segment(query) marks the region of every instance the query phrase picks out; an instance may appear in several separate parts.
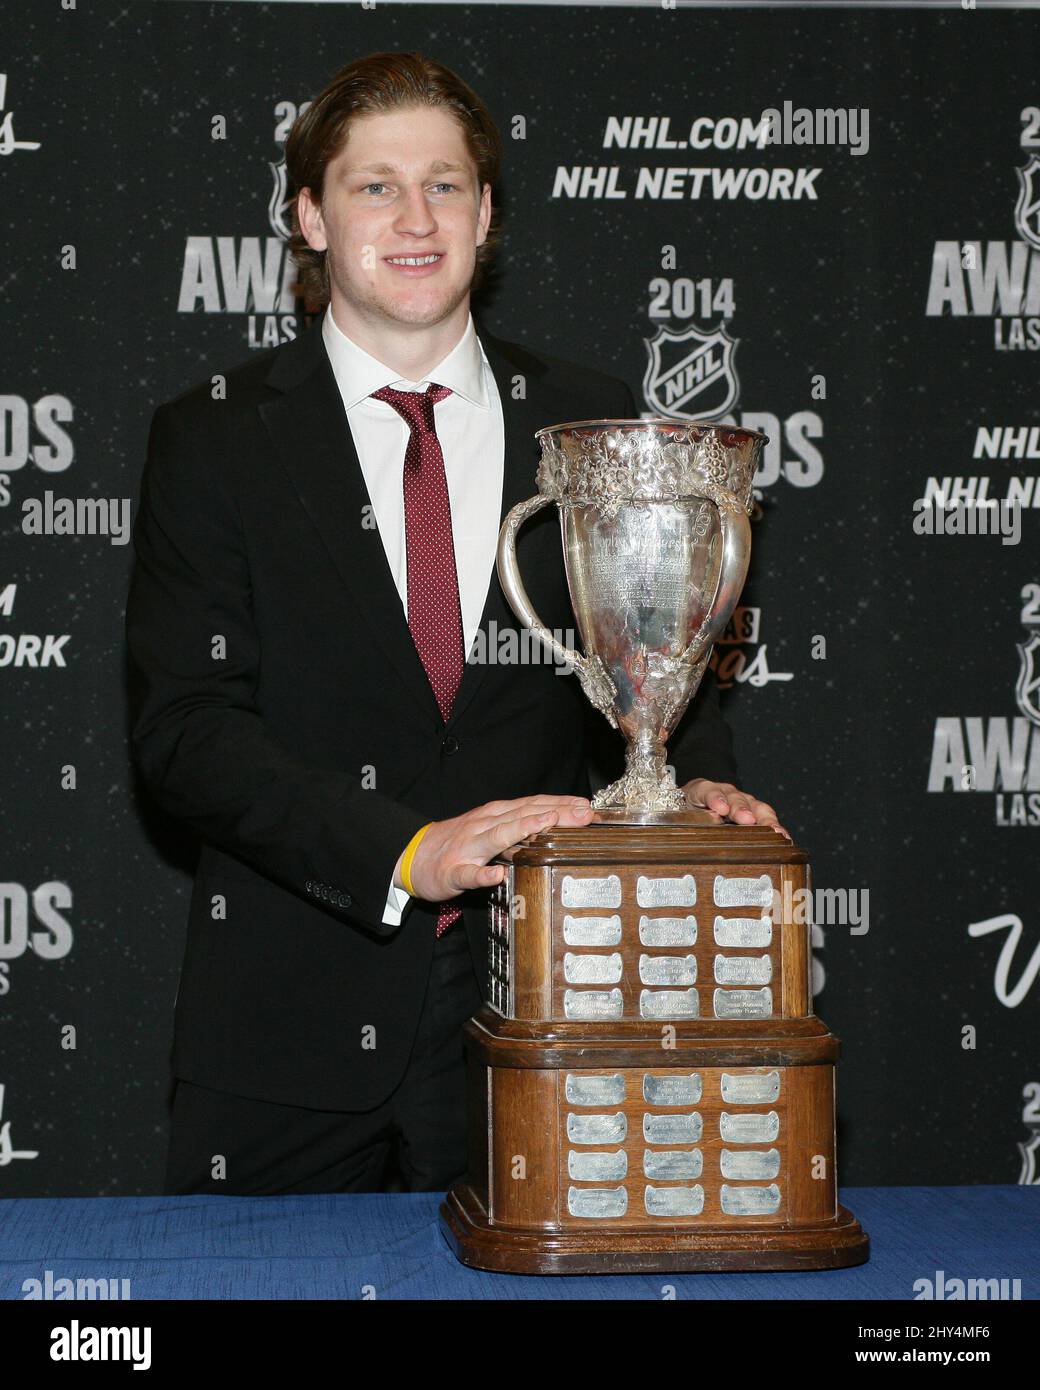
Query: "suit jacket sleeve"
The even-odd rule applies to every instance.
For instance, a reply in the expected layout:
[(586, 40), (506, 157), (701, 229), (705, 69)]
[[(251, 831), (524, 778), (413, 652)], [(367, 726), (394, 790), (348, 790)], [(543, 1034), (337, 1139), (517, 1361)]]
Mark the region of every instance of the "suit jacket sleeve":
[(305, 762), (284, 747), (267, 728), (256, 700), (261, 657), (260, 637), (252, 617), (248, 556), (238, 510), (210, 454), (185, 434), (176, 405), (164, 405), (154, 414), (133, 537), (136, 555), (127, 603), (126, 632), (130, 658), (131, 744), (135, 762), (158, 805), (206, 840), (337, 916), (388, 935), (387, 891), (399, 853), (427, 818), (343, 772)]
[[(675, 769), (676, 780), (679, 786), (695, 777), (730, 782), (739, 787), (738, 770), (734, 754), (732, 730), (722, 716), (715, 673), (709, 667), (705, 671), (700, 687), (670, 738), (667, 746), (668, 760)], [(601, 714), (589, 706), (589, 713), (592, 721), (590, 745), (595, 763), (602, 769), (609, 766), (604, 752), (605, 740), (610, 740), (620, 749), (623, 741), (618, 733), (611, 729)], [(640, 413), (630, 387), (618, 382), (621, 389), (618, 406), (613, 413), (616, 418), (637, 419)]]

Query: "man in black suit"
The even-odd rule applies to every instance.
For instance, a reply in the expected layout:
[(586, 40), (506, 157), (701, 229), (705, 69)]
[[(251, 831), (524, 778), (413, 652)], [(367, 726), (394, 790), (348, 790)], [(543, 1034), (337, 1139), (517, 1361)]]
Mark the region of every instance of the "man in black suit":
[[(469, 297), (494, 238), (497, 132), (482, 102), (450, 71), (415, 54), (375, 54), (344, 69), (299, 119), (287, 145), (287, 168), (298, 192), (293, 246), (308, 292), (331, 306), (301, 337), (159, 408), (154, 417), (134, 534), (136, 560), (127, 607), (135, 761), (156, 801), (202, 839), (174, 1025), (175, 1094), (166, 1190), (256, 1193), (379, 1189), (393, 1151), (408, 1187), (438, 1191), (466, 1168), (461, 1027), (486, 990), (486, 892), (505, 872), (488, 861), (540, 828), (589, 822), (590, 767), (597, 745), (620, 758), (620, 742), (570, 679), (544, 660), (501, 663), (495, 645), (518, 627), (494, 574), (494, 544), (505, 512), (534, 491), (536, 428), (565, 419), (636, 416), (634, 398), (622, 381), (497, 339), (473, 321)], [(772, 808), (737, 789), (731, 741), (710, 672), (668, 748), (688, 801), (745, 823), (777, 823)], [(522, 532), (519, 554), (532, 602), (549, 628), (573, 627), (555, 516), (547, 509)]]

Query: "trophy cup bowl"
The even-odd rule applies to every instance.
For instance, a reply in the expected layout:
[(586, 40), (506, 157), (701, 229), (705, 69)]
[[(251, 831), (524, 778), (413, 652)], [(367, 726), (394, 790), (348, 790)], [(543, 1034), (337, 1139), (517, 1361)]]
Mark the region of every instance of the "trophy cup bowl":
[[(560, 662), (577, 673), (587, 698), (626, 739), (626, 770), (620, 779), (596, 793), (592, 803), (601, 820), (642, 823), (691, 818), (666, 757), (666, 742), (698, 688), (713, 647), (738, 602), (749, 564), (752, 485), (766, 435), (734, 426), (658, 418), (646, 419), (597, 419), (550, 426), (535, 432), (542, 449), (536, 495), (509, 511), (498, 538), (498, 571), (505, 595), (517, 616)], [(538, 618), (523, 587), (516, 555), (516, 531), (532, 514), (552, 501), (558, 506), (568, 588), (585, 653), (566, 647)]]

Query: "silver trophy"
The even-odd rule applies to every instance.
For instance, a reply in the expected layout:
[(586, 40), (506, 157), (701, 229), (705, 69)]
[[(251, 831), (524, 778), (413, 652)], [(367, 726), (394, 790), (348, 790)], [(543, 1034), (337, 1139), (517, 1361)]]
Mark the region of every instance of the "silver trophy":
[[(555, 425), (536, 431), (543, 452), (537, 475), (538, 494), (513, 508), (503, 522), (498, 545), (498, 573), (505, 593), (518, 618), (560, 662), (577, 671), (585, 695), (627, 739), (625, 775), (593, 796), (600, 819), (632, 822), (683, 819), (684, 797), (666, 760), (666, 742), (698, 688), (713, 647), (739, 600), (750, 560), (752, 484), (766, 435), (732, 426), (657, 418), (646, 420), (600, 419)], [(516, 531), (531, 515), (552, 501), (558, 505), (570, 597), (585, 652), (572, 651), (540, 622), (523, 587), (516, 558)]]

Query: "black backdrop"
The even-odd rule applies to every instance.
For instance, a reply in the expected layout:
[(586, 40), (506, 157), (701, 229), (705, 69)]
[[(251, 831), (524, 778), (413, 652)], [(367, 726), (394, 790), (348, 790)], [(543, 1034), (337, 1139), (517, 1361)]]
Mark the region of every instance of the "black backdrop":
[[(0, 878), (0, 1194), (132, 1194), (159, 1190), (165, 1141), (168, 1048), (194, 850), (138, 796), (127, 755), (122, 622), (132, 547), (120, 543), (118, 506), (135, 507), (149, 418), (156, 404), (300, 328), (299, 306), (278, 296), (284, 252), (278, 166), (288, 121), (343, 61), (378, 49), (419, 49), (455, 68), (485, 96), (504, 134), (506, 235), (499, 267), (479, 307), (495, 332), (625, 376), (655, 414), (671, 368), (689, 359), (694, 388), (667, 411), (695, 418), (721, 412), (774, 438), (762, 475), (752, 571), (731, 641), (717, 648), (745, 787), (769, 799), (813, 858), (816, 888), (834, 891), (814, 939), (819, 1011), (845, 1043), (839, 1075), (839, 1159), (842, 1184), (1038, 1182), (1040, 941), (1036, 862), (1040, 804), (1038, 517), (1027, 505), (1014, 546), (993, 535), (920, 535), (913, 502), (959, 478), (962, 498), (1040, 492), (1036, 351), (1040, 338), (1040, 182), (1031, 165), (1040, 148), (1040, 16), (1027, 10), (813, 9), (189, 3), (178, 0), (81, 0), (74, 10), (2, 0), (6, 71), (0, 94), (3, 334), (0, 343), (0, 722), (3, 773)], [(797, 108), (867, 109), (870, 146), (750, 144), (739, 133), (788, 100)], [(23, 504), (56, 499), (112, 499), (110, 534), (60, 534)], [(718, 170), (672, 176), (679, 197), (635, 197), (641, 168)], [(653, 148), (604, 146), (627, 117), (651, 119)], [(627, 197), (572, 196), (602, 166)]]

